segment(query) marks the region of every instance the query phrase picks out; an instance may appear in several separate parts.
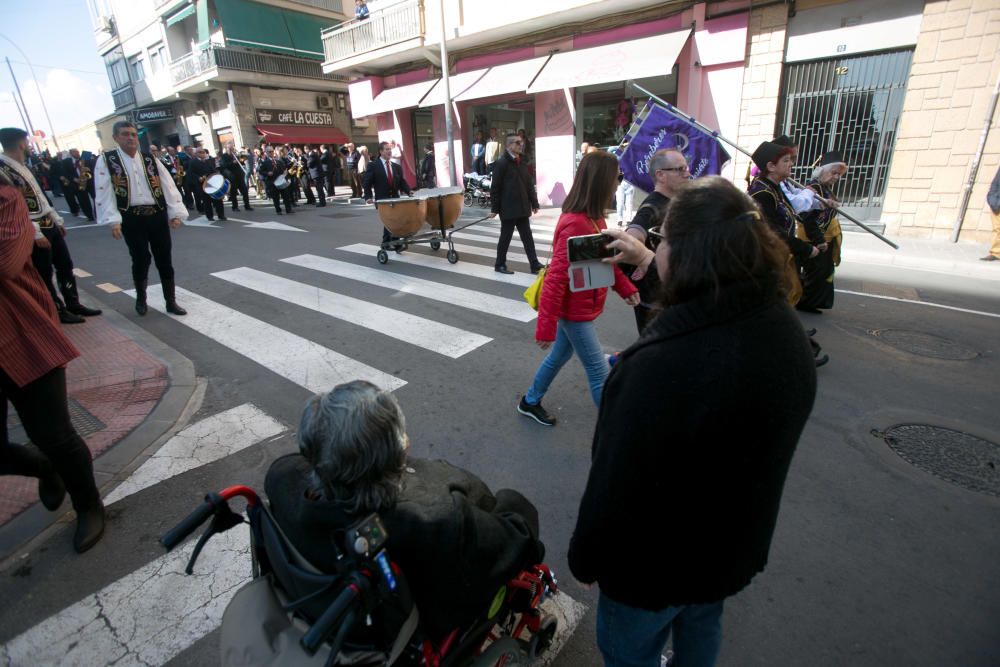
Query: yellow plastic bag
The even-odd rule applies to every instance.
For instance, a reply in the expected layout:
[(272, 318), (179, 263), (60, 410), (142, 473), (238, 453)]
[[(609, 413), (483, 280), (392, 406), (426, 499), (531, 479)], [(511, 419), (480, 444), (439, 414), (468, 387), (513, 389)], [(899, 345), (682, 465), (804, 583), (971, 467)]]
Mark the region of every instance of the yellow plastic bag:
[(526, 301), (533, 309), (537, 311), (539, 307), (540, 298), (545, 275), (548, 267), (544, 267), (539, 270), (535, 281), (524, 291), (523, 296)]

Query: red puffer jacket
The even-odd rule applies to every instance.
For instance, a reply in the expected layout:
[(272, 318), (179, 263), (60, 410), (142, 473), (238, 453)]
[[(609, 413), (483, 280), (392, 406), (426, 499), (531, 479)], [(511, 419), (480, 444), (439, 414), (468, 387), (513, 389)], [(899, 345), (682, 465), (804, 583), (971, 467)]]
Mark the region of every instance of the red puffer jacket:
[[(590, 235), (606, 228), (604, 219), (592, 220), (582, 213), (563, 213), (559, 218), (553, 241), (553, 255), (545, 277), (540, 300), (536, 332), (536, 341), (552, 341), (556, 340), (557, 324), (558, 319), (573, 321), (592, 321), (602, 314), (608, 288), (574, 292), (569, 291), (569, 263), (567, 255), (567, 239), (573, 236)], [(615, 264), (614, 268), (615, 278), (614, 290), (624, 299), (637, 292), (636, 288)]]

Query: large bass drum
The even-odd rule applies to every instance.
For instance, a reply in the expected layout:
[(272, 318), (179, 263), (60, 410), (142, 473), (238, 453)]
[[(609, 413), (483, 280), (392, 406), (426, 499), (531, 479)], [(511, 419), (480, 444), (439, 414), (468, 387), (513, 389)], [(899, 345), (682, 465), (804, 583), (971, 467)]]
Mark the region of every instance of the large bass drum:
[(411, 197), (376, 200), (375, 205), (383, 224), (393, 236), (400, 237), (412, 236), (420, 230), (427, 215), (427, 200), (422, 198)]
[(230, 182), (220, 174), (214, 174), (206, 179), (203, 185), (203, 191), (210, 197), (214, 199), (224, 199), (228, 192), (230, 187)]
[(426, 222), (434, 229), (449, 229), (453, 227), (461, 214), (464, 204), (464, 188), (457, 186), (418, 190), (415, 196), (427, 201)]

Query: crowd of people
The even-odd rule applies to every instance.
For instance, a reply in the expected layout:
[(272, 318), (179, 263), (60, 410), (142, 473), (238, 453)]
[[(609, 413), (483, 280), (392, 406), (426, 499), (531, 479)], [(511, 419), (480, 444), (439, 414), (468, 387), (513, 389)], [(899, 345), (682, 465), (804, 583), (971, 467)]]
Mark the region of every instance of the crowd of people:
[[(824, 155), (805, 191), (784, 184), (797, 157), (794, 142), (783, 136), (759, 146), (752, 158), (758, 170), (746, 194), (718, 176), (691, 180), (684, 154), (670, 148), (653, 154), (648, 165), (655, 187), (625, 229), (608, 229), (605, 218), (619, 187), (618, 159), (607, 151), (585, 151), (555, 230), (552, 260), (542, 281), (535, 341), (547, 353), (516, 411), (546, 426), (557, 422), (540, 404), (558, 371), (575, 355), (581, 359), (598, 416), (592, 447), (593, 459), (568, 552), (569, 567), (580, 584), (598, 584), (597, 641), (606, 664), (656, 667), (671, 636), (677, 665), (712, 666), (720, 652), (722, 606), (765, 568), (787, 471), (816, 394), (816, 367), (826, 362), (793, 311), (832, 307), (832, 280), (841, 240), (835, 213), (834, 186), (849, 168), (837, 153)], [(491, 491), (474, 474), (450, 465), (411, 458), (403, 413), (393, 396), (366, 382), (351, 382), (309, 399), (298, 431), (299, 453), (275, 461), (265, 483), (276, 518), (293, 544), (318, 567), (336, 567), (321, 536), (377, 511), (389, 527), (388, 549), (412, 581), (415, 599), (435, 637), (487, 608), (498, 585), (544, 556), (536, 507), (514, 490)], [(101, 538), (104, 516), (87, 449), (65, 414), (65, 364), (77, 354), (58, 326), (59, 311), (84, 311), (66, 277), (66, 263), (56, 264), (62, 301), (50, 282), (52, 259), (33, 262), (37, 247), (57, 246), (64, 233), (44, 193), (53, 171), (30, 171), (26, 132), (0, 129), (0, 414), (12, 401), (35, 448), (8, 443), (5, 423), (0, 438), (0, 473), (37, 476), (42, 502), (54, 510), (68, 492), (78, 517), (73, 546), (83, 552)], [(292, 213), (298, 190), (320, 207), (339, 173), (368, 200), (408, 194), (397, 145), (383, 141), (375, 158), (347, 143), (342, 169), (333, 169), (333, 147), (266, 147), (211, 156), (203, 149), (140, 150), (136, 126), (120, 121), (113, 130), (118, 149), (105, 152), (88, 166), (70, 162), (69, 177), (88, 169), (94, 194), (91, 215), (124, 240), (131, 258), (137, 313), (145, 315), (147, 275), (152, 261), (158, 270), (168, 314), (185, 315), (176, 299), (170, 237), (194, 208), (225, 220), (224, 207), (202, 187), (217, 173), (230, 180), (230, 204), (250, 209), (249, 188), (265, 192), (279, 213)], [(612, 250), (613, 290), (636, 310), (637, 340), (610, 360), (602, 351), (594, 323), (603, 313), (607, 288), (570, 291), (567, 238), (600, 234)], [(542, 267), (533, 249), (529, 219), (538, 209), (537, 194), (522, 162), (526, 137), (511, 134), (503, 150), (474, 154), (493, 172), (493, 212), (502, 222), (495, 270), (506, 273), (506, 249), (516, 228), (535, 271)], [(669, 525), (650, 525), (650, 512), (674, 507)], [(420, 181), (430, 182), (434, 146), (426, 146)], [(453, 597), (441, 598), (440, 579), (456, 582)], [(640, 548), (623, 545), (622, 536), (643, 536)], [(455, 546), (443, 559), (440, 544)]]

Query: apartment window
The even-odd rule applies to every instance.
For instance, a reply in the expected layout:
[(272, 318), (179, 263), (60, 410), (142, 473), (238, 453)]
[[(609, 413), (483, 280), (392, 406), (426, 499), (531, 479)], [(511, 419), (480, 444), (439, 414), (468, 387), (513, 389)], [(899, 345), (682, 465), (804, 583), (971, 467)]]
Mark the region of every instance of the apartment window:
[(104, 56), (105, 65), (112, 91), (119, 90), (129, 85), (130, 81), (126, 62), (120, 47)]
[(148, 54), (151, 73), (155, 74), (168, 64), (168, 59), (166, 49), (162, 44), (156, 44), (148, 49)]
[(129, 59), (129, 68), (131, 72), (133, 82), (139, 82), (145, 79), (145, 71), (143, 59), (141, 56), (134, 56)]

